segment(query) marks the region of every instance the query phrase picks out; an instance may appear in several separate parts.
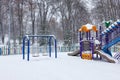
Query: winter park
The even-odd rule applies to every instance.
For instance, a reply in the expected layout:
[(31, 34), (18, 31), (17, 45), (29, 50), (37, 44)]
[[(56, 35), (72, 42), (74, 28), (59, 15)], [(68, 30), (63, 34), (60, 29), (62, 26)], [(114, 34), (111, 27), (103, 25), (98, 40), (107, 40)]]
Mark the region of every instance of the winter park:
[(0, 80), (120, 80), (120, 49), (120, 0), (0, 0)]

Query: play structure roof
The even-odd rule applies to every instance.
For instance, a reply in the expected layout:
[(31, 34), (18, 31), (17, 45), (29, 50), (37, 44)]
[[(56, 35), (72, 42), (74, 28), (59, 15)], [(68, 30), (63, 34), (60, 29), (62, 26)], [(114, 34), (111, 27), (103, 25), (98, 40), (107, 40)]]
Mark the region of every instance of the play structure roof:
[(96, 26), (95, 25), (87, 24), (85, 25), (84, 25), (78, 30), (81, 32), (88, 32), (92, 30), (92, 31), (97, 32), (98, 31)]

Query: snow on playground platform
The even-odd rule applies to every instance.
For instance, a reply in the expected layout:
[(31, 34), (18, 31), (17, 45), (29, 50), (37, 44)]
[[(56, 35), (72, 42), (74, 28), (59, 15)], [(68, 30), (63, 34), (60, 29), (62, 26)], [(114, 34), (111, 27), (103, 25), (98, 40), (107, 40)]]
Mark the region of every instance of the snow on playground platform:
[(29, 62), (26, 60), (22, 60), (22, 55), (16, 55), (4, 56), (0, 56), (0, 80), (120, 80), (120, 64), (115, 64), (99, 61), (88, 60), (84, 60), (80, 59), (80, 57), (67, 56), (67, 54), (65, 53), (58, 53), (58, 57), (56, 60), (54, 57), (50, 58), (48, 56), (44, 56), (40, 55), (39, 57), (30, 57), (30, 61)]

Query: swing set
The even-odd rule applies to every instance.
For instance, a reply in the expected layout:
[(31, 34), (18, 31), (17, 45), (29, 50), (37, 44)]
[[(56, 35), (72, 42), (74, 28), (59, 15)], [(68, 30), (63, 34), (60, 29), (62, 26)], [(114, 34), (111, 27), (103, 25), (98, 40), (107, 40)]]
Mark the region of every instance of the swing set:
[(55, 56), (56, 59), (57, 57), (57, 41), (55, 36), (53, 35), (25, 35), (23, 38), (23, 44), (22, 48), (23, 60), (25, 59), (25, 45), (27, 42), (27, 61), (31, 60), (30, 59), (30, 38), (47, 38), (48, 39), (49, 49), (49, 57), (51, 57), (52, 47), (51, 49), (52, 39), (54, 42)]

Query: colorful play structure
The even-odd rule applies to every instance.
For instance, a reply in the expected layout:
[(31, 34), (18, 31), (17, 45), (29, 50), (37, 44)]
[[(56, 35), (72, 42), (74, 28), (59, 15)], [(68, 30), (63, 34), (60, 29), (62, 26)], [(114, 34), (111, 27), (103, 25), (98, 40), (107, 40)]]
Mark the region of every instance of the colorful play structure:
[[(96, 33), (96, 39), (98, 37), (98, 30), (97, 30), (97, 27), (95, 25), (87, 24), (87, 25), (84, 25), (79, 29), (79, 32), (80, 32), (80, 56), (81, 56), (81, 58), (83, 58), (83, 59), (88, 59), (91, 60), (93, 58), (93, 53), (94, 53), (94, 37), (91, 36), (91, 33), (92, 31), (95, 32), (92, 34), (93, 35), (94, 33)], [(83, 35), (84, 34), (84, 36)], [(85, 36), (85, 37), (84, 37)]]
[[(111, 51), (110, 52), (109, 48), (116, 44), (120, 41), (120, 21), (118, 21), (116, 22), (111, 25), (106, 23), (107, 27), (106, 25), (106, 29), (101, 27), (101, 25), (98, 30), (97, 28), (95, 25), (87, 24), (82, 26), (79, 30), (80, 36), (79, 34), (80, 40), (80, 50), (78, 50), (72, 53), (68, 53), (68, 55), (73, 56), (75, 56), (80, 55), (82, 59), (85, 59), (90, 60), (98, 58), (100, 59), (104, 58), (105, 59), (109, 62), (111, 63), (115, 63), (115, 60), (111, 57), (113, 57)], [(117, 59), (120, 59), (120, 54), (115, 55), (117, 56)], [(101, 49), (95, 49), (99, 47)], [(96, 56), (93, 55), (97, 54), (96, 55)], [(97, 44), (96, 42), (97, 40)]]
[[(30, 59), (30, 38), (47, 38), (48, 39), (49, 53), (49, 57), (51, 57), (51, 51), (52, 39), (54, 41), (54, 45), (55, 49), (54, 47), (55, 51), (54, 49), (55, 53), (55, 58), (57, 58), (57, 41), (55, 36), (53, 35), (25, 35), (23, 38), (23, 47), (22, 48), (23, 60), (25, 59), (25, 51), (26, 45), (27, 47), (27, 61), (31, 60)], [(27, 45), (26, 44), (27, 42)]]

